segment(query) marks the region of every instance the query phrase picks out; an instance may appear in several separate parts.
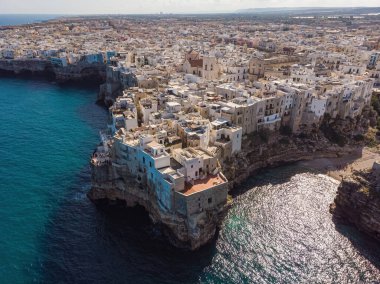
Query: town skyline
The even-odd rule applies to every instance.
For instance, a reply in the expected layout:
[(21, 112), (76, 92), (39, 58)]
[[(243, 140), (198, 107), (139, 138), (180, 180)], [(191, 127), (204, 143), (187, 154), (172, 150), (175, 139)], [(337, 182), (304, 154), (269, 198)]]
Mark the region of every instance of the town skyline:
[(62, 14), (69, 15), (102, 14), (147, 14), (168, 13), (186, 14), (207, 13), (232, 13), (246, 9), (261, 9), (265, 8), (270, 9), (275, 8), (279, 9), (304, 8), (344, 8), (373, 7), (380, 6), (376, 0), (370, 0), (365, 3), (357, 0), (347, 1), (338, 0), (333, 2), (325, 0), (319, 1), (310, 0), (304, 1), (301, 5), (298, 1), (290, 0), (280, 1), (276, 0), (264, 1), (266, 2), (256, 0), (254, 1), (242, 0), (233, 2), (224, 0), (211, 0), (203, 1), (199, 0), (187, 1), (163, 0), (154, 1), (146, 0), (135, 2), (118, 0), (102, 1), (93, 2), (88, 0), (68, 1), (59, 0), (48, 2), (41, 0), (35, 0), (31, 5), (30, 1), (22, 0), (8, 1), (0, 0), (0, 4), (2, 8), (2, 14)]

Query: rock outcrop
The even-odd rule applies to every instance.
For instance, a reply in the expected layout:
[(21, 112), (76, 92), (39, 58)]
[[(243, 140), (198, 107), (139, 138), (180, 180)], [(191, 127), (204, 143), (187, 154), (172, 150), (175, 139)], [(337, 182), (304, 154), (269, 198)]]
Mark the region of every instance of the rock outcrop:
[[(128, 208), (139, 204), (145, 208), (153, 222), (160, 226), (169, 238), (170, 242), (177, 247), (196, 249), (210, 241), (215, 235), (217, 230), (227, 211), (228, 204), (217, 210), (207, 211), (203, 215), (189, 216), (181, 216), (180, 214), (166, 213), (160, 209), (157, 203), (154, 186), (147, 185), (143, 186), (136, 181), (136, 177), (129, 175), (127, 170), (116, 164), (107, 163), (101, 166), (92, 164), (92, 187), (87, 196), (95, 203), (107, 203), (111, 204), (115, 201), (123, 201)], [(335, 157), (349, 153), (353, 149), (349, 147), (342, 148), (331, 143), (325, 139), (314, 140), (310, 139), (288, 138), (287, 142), (277, 143), (278, 136), (272, 136), (270, 143), (263, 144), (259, 147), (247, 138), (243, 151), (237, 156), (224, 161), (222, 165), (222, 170), (227, 175), (230, 182), (230, 188), (242, 182), (258, 170), (267, 167), (272, 167), (291, 162), (324, 157)]]
[(66, 67), (62, 67), (54, 66), (49, 60), (41, 59), (16, 59), (12, 60), (8, 59), (9, 60), (0, 60), (0, 73), (20, 75), (32, 75), (43, 76), (41, 77), (52, 79), (60, 83), (73, 82), (82, 82), (84, 81), (101, 83), (105, 81), (106, 75), (106, 64), (92, 64), (80, 63), (73, 65), (69, 65)]
[(241, 153), (232, 158), (228, 158), (222, 161), (224, 175), (229, 179), (231, 188), (243, 182), (250, 176), (259, 170), (265, 168), (271, 168), (295, 162), (323, 158), (336, 158), (345, 156), (354, 152), (365, 144), (366, 140), (354, 139), (359, 134), (364, 133), (368, 129), (370, 118), (374, 115), (370, 108), (365, 108), (363, 112), (362, 116), (357, 119), (348, 121), (341, 119), (330, 120), (325, 117), (326, 123), (323, 128), (330, 130), (328, 134), (322, 129), (296, 135), (288, 133), (283, 135), (281, 132), (267, 132), (250, 134), (243, 139)]
[(135, 75), (131, 72), (122, 68), (123, 67), (108, 66), (106, 70), (106, 80), (104, 84), (100, 85), (100, 89), (97, 100), (103, 103), (107, 106), (111, 106), (116, 98), (122, 95), (123, 90), (127, 89), (131, 87), (137, 86), (137, 80)]
[[(115, 148), (110, 143), (106, 148), (111, 148), (108, 162), (100, 165), (92, 165), (92, 187), (87, 196), (95, 203), (104, 202), (122, 201), (127, 206), (141, 205), (145, 208), (153, 222), (161, 226), (171, 242), (175, 246), (196, 249), (205, 244), (213, 238), (228, 208), (228, 203), (211, 210), (207, 210), (199, 214), (193, 215), (189, 214), (181, 216), (175, 209), (170, 212), (161, 209), (157, 198), (155, 185), (142, 180), (137, 180), (137, 177), (130, 174), (127, 166), (120, 164), (114, 154)], [(269, 167), (273, 167), (297, 161), (321, 158), (330, 158), (344, 156), (357, 149), (363, 141), (357, 141), (348, 135), (354, 135), (368, 118), (364, 117), (350, 124), (344, 125), (344, 132), (350, 143), (343, 147), (326, 138), (323, 132), (316, 130), (306, 134), (295, 135), (288, 132), (283, 134), (276, 132), (253, 133), (244, 137), (242, 151), (237, 155), (229, 158), (220, 147), (215, 153), (220, 159), (221, 170), (229, 181), (228, 185), (230, 189), (242, 182), (258, 170)], [(179, 203), (174, 198), (173, 204)], [(110, 75), (114, 75), (113, 69)]]
[(308, 138), (290, 137), (279, 135), (272, 135), (267, 143), (257, 142), (254, 138), (248, 137), (243, 143), (243, 151), (233, 158), (228, 159), (223, 162), (223, 171), (230, 182), (230, 186), (233, 187), (245, 181), (250, 176), (261, 169), (275, 167), (295, 162), (323, 158), (335, 158), (345, 156), (356, 150), (351, 144), (344, 147), (340, 147), (332, 143), (322, 136), (316, 136)]
[(330, 207), (330, 211), (338, 222), (344, 222), (353, 224), (360, 230), (380, 241), (380, 166), (376, 163), (373, 169), (369, 171), (356, 172), (350, 177), (343, 180), (338, 189), (337, 195), (333, 203)]
[(149, 186), (144, 187), (135, 180), (135, 178), (124, 173), (123, 178), (119, 177), (118, 170), (110, 164), (106, 164), (101, 166), (96, 166), (92, 164), (92, 187), (88, 194), (89, 199), (96, 203), (106, 203), (111, 204), (116, 201), (125, 203), (125, 206), (130, 207), (137, 205), (144, 207), (153, 223), (159, 226), (174, 246), (194, 250), (209, 242), (215, 235), (218, 227), (226, 212), (227, 206), (218, 209), (220, 210), (205, 211), (204, 214), (194, 216), (183, 216), (164, 211), (159, 208), (155, 194), (155, 190)]

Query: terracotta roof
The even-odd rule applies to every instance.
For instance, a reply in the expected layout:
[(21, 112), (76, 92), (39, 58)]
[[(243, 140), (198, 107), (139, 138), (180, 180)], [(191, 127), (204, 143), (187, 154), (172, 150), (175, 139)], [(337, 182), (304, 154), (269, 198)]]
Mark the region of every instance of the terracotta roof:
[(196, 55), (199, 53), (194, 50), (191, 50), (187, 53), (190, 54), (196, 54)]
[(222, 179), (221, 175), (216, 174), (218, 175), (208, 175), (205, 179), (195, 180), (193, 185), (189, 183), (185, 183), (185, 190), (180, 193), (184, 194), (186, 196), (190, 195), (194, 193), (206, 190), (214, 187), (221, 184), (226, 183), (226, 181)]
[(193, 67), (203, 67), (203, 59), (192, 60), (190, 59), (188, 60), (192, 68)]

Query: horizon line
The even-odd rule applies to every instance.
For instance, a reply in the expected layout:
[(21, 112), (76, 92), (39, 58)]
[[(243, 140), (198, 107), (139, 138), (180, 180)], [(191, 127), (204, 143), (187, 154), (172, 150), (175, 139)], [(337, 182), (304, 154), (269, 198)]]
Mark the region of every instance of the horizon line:
[(146, 13), (140, 13), (136, 12), (128, 13), (119, 13), (115, 12), (105, 13), (61, 13), (54, 12), (34, 13), (22, 12), (0, 13), (0, 15), (42, 15), (73, 16), (83, 16), (114, 15), (186, 15), (209, 14), (241, 14), (240, 10), (241, 11), (248, 10), (257, 10), (259, 11), (265, 9), (317, 9), (321, 8), (336, 9), (344, 8), (348, 9), (369, 8), (380, 8), (380, 4), (379, 6), (333, 6), (335, 7), (329, 6), (295, 6), (273, 7), (265, 7), (243, 8), (232, 11), (208, 11), (186, 12), (167, 12), (161, 11)]

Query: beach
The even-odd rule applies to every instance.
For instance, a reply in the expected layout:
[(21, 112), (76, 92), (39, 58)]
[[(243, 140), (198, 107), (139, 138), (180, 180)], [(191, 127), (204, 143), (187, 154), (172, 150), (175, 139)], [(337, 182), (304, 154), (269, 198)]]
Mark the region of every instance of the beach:
[(380, 161), (380, 151), (379, 146), (371, 148), (367, 147), (354, 149), (352, 153), (341, 157), (333, 158), (323, 158), (307, 161), (303, 161), (299, 164), (304, 167), (319, 171), (341, 182), (342, 178), (350, 176), (354, 171), (358, 171), (370, 169), (375, 161)]

